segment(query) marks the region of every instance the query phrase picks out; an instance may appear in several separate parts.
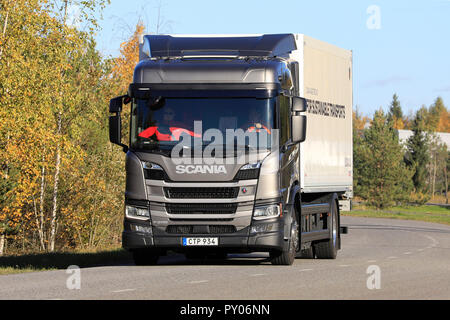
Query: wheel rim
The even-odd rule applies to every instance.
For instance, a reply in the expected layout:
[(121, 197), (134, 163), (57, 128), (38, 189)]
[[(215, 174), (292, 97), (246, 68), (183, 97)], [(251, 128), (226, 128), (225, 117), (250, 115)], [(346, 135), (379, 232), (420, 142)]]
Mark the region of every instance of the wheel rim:
[(336, 220), (334, 215), (334, 213), (332, 217), (333, 219), (332, 223), (333, 227), (332, 231), (333, 241), (333, 246), (336, 246), (337, 234)]
[(299, 224), (295, 223), (293, 224), (293, 228), (291, 236), (293, 244), (293, 247), (297, 253), (298, 249), (299, 251), (299, 236), (298, 238), (299, 233), (298, 229), (298, 225)]

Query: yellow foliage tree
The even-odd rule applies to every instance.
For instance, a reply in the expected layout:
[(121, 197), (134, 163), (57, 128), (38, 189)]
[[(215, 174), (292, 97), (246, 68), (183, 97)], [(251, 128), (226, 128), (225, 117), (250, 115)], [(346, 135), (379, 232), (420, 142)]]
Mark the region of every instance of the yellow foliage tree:
[(402, 118), (398, 118), (395, 116), (394, 115), (393, 120), (394, 120), (393, 127), (398, 130), (404, 129), (405, 125), (403, 120)]
[(364, 129), (364, 127), (369, 120), (370, 122), (370, 120), (367, 116), (363, 116), (357, 111), (353, 111), (352, 115), (353, 121), (353, 128), (360, 131)]
[(118, 80), (119, 86), (118, 90), (122, 92), (127, 92), (129, 84), (133, 82), (133, 73), (135, 67), (139, 61), (139, 45), (140, 37), (143, 35), (145, 28), (142, 22), (138, 22), (138, 23), (132, 36), (126, 41), (121, 44), (120, 49), (120, 57), (114, 59), (113, 70), (113, 76)]

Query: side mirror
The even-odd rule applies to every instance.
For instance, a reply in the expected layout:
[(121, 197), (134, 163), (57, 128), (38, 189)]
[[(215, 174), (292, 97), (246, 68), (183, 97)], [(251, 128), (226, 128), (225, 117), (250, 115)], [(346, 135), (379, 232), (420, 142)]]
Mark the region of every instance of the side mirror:
[(292, 100), (292, 111), (295, 112), (303, 112), (307, 111), (307, 104), (306, 99), (299, 97), (293, 97)]
[(304, 142), (306, 139), (307, 119), (308, 118), (304, 115), (293, 115), (292, 118), (292, 139), (291, 139), (293, 144)]
[(118, 145), (122, 147), (124, 152), (128, 152), (128, 146), (125, 146), (127, 145), (121, 143), (121, 118), (120, 114), (115, 114), (117, 115), (111, 116), (109, 118), (109, 132), (110, 142), (114, 144)]
[(123, 96), (119, 97), (117, 97), (110, 100), (109, 111), (111, 113), (119, 113), (122, 111), (123, 101)]
[(121, 145), (121, 119), (120, 115), (109, 116), (109, 132), (110, 142), (119, 145)]
[(124, 103), (127, 104), (131, 102), (132, 98), (127, 95), (117, 97), (110, 100), (109, 113), (115, 113), (115, 115), (109, 117), (109, 130), (110, 142), (118, 145), (122, 147), (124, 152), (128, 152), (128, 146), (121, 143), (121, 118), (120, 114)]

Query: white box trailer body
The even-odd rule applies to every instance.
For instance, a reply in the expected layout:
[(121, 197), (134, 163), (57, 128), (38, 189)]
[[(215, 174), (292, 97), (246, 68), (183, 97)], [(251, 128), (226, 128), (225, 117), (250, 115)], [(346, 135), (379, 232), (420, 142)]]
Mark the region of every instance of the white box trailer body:
[(302, 192), (326, 192), (345, 191), (348, 197), (352, 197), (353, 165), (352, 112), (353, 99), (352, 84), (352, 52), (301, 34), (296, 34), (297, 50), (292, 53), (290, 58), (299, 63), (299, 95), (308, 101), (306, 141), (300, 145), (301, 155), (300, 168)]

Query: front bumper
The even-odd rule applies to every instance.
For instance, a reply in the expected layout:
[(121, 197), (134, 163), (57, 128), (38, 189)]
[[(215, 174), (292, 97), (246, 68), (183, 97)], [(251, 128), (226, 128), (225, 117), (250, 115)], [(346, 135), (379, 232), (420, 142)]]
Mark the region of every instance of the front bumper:
[(262, 252), (274, 250), (285, 250), (287, 245), (287, 240), (284, 239), (284, 225), (283, 220), (278, 218), (265, 221), (253, 221), (252, 225), (236, 232), (229, 234), (169, 234), (162, 230), (152, 227), (152, 233), (145, 233), (132, 231), (132, 222), (125, 222), (125, 230), (122, 235), (122, 242), (123, 248), (129, 250), (145, 248), (164, 249), (168, 250), (181, 251), (191, 250), (192, 247), (183, 246), (182, 238), (189, 237), (215, 237), (219, 238), (219, 245), (214, 247), (203, 247), (212, 250), (216, 249), (231, 252)]

